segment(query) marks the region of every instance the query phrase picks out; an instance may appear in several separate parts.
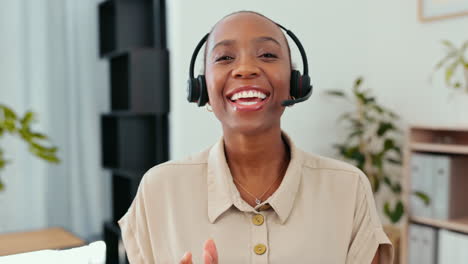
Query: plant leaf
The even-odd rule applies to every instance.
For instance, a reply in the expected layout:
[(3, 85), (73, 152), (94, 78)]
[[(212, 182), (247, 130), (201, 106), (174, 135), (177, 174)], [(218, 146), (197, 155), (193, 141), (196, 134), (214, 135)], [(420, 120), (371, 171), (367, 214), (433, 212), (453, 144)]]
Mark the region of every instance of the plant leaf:
[(400, 183), (396, 183), (391, 187), (393, 188), (391, 188), (394, 193), (399, 194), (401, 193), (402, 189), (401, 185)]
[(33, 142), (31, 142), (30, 145), (34, 148), (40, 151), (40, 152), (49, 153), (53, 153), (57, 151), (57, 147), (45, 147), (37, 143)]
[(29, 126), (29, 125), (33, 120), (34, 122), (35, 115), (32, 111), (28, 111), (21, 120), (20, 122), (22, 125), (23, 126), (27, 126), (25, 127)]
[(379, 191), (380, 187), (381, 183), (380, 185), (380, 179), (379, 181), (378, 177), (374, 176), (376, 177), (373, 177), (373, 185), (372, 183), (373, 188), (373, 192), (376, 193)]
[(384, 203), (384, 212), (387, 217), (389, 217), (390, 221), (395, 224), (396, 223), (400, 220), (404, 213), (404, 208), (403, 203), (399, 200), (395, 206), (394, 210), (390, 208), (390, 205), (388, 201)]
[(380, 169), (384, 168), (383, 167), (383, 152), (380, 153), (371, 155), (372, 163), (374, 166)]
[(402, 165), (402, 161), (400, 160), (395, 159), (391, 158), (387, 158), (386, 160), (391, 163), (397, 165)]
[(352, 119), (352, 114), (350, 113), (345, 113), (341, 115), (337, 120), (337, 122), (340, 122), (344, 120)]
[(347, 139), (348, 141), (354, 138), (355, 137), (357, 137), (363, 135), (364, 131), (361, 129), (359, 129), (354, 131), (350, 134), (349, 134)]
[(445, 81), (447, 85), (450, 85), (450, 82), (454, 73), (454, 72), (459, 65), (459, 61), (457, 60), (456, 60), (446, 68), (445, 75)]
[(376, 102), (376, 101), (375, 97), (366, 97), (365, 100), (364, 104), (368, 104), (371, 103)]
[(460, 53), (463, 54), (468, 48), (468, 41), (465, 41), (462, 46), (460, 50)]
[(343, 91), (337, 90), (329, 90), (324, 92), (327, 93), (325, 94), (332, 96), (342, 97), (346, 98), (347, 97), (345, 93)]
[(357, 99), (358, 99), (360, 103), (365, 104), (366, 100), (365, 94), (361, 92), (357, 91), (355, 91), (355, 95)]
[(426, 206), (429, 206), (431, 202), (431, 200), (429, 196), (425, 193), (420, 191), (414, 191), (412, 194), (416, 196), (423, 201)]
[(387, 138), (386, 140), (385, 138), (384, 145), (384, 149), (383, 151), (385, 152), (389, 150), (394, 148), (395, 147), (394, 140), (392, 139)]
[(443, 40), (441, 41), (443, 45), (447, 47), (450, 51), (452, 51), (456, 50), (456, 48), (454, 44), (448, 40)]
[(362, 77), (358, 77), (355, 81), (353, 89), (355, 90), (359, 90), (358, 89), (362, 83), (363, 82), (363, 78)]
[(381, 122), (377, 131), (377, 135), (380, 137), (381, 137), (387, 132), (393, 129), (394, 127), (392, 123), (386, 122)]
[(450, 52), (434, 66), (434, 71), (438, 70), (446, 63), (451, 59), (455, 57), (456, 57), (457, 53), (454, 51), (452, 52)]
[(48, 139), (48, 138), (45, 134), (39, 133), (31, 133), (31, 136), (34, 138), (44, 140)]
[(380, 106), (376, 104), (373, 104), (372, 107), (374, 109), (380, 114), (382, 114), (384, 111), (384, 109)]
[(3, 108), (5, 119), (9, 119), (16, 120), (17, 118), (17, 116), (13, 110), (5, 105), (1, 105), (2, 110)]
[(388, 176), (384, 176), (384, 179), (383, 180), (386, 185), (391, 188), (393, 187), (391, 186), (393, 186), (391, 181), (389, 177)]

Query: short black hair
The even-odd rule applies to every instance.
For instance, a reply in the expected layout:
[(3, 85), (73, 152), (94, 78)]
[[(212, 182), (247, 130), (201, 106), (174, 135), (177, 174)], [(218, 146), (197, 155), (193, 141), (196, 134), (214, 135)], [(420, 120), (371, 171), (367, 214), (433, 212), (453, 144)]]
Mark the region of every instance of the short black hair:
[[(206, 64), (207, 49), (209, 38), (212, 32), (218, 23), (228, 17), (236, 14), (245, 13), (251, 13), (262, 17), (270, 21), (276, 25), (278, 25), (279, 24), (262, 14), (255, 11), (245, 10), (239, 10), (241, 11), (236, 11), (225, 16), (221, 19), (213, 26), (209, 32), (209, 35), (205, 43), (203, 61), (203, 73), (205, 72)], [(289, 57), (291, 69), (293, 68), (290, 47), (287, 39), (282, 29), (279, 27), (285, 39)]]

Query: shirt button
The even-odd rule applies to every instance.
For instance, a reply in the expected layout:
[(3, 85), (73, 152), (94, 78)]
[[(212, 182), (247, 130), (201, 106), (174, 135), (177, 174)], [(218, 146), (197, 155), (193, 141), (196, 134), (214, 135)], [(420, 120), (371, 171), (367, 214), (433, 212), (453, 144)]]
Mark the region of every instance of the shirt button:
[(263, 244), (257, 244), (254, 248), (254, 252), (258, 255), (263, 255), (265, 253), (267, 249), (265, 245)]
[(263, 224), (264, 222), (264, 216), (260, 214), (257, 214), (253, 216), (252, 220), (253, 224), (259, 226)]
[(259, 211), (264, 211), (269, 209), (270, 208), (272, 207), (268, 204), (265, 204), (258, 208)]

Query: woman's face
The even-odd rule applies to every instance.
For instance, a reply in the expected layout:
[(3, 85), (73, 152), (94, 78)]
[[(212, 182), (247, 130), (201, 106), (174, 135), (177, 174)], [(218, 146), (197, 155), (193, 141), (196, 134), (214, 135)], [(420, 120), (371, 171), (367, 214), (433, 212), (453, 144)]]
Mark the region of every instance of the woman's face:
[(280, 119), (284, 109), (280, 102), (289, 99), (290, 79), (291, 69), (288, 49), (285, 37), (279, 28), (272, 22), (258, 15), (250, 13), (239, 13), (230, 16), (219, 22), (210, 35), (207, 46), (205, 73), (210, 103), (216, 116), (220, 121), (225, 129), (246, 134), (256, 133), (276, 127), (280, 128)]

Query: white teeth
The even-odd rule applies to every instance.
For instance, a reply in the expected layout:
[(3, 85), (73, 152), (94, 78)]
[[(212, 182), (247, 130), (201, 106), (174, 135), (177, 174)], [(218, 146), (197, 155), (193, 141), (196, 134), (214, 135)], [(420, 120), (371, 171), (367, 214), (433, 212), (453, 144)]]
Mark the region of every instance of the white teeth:
[(261, 99), (265, 99), (267, 97), (266, 94), (263, 93), (255, 90), (250, 90), (248, 91), (244, 91), (236, 93), (230, 98), (233, 101), (237, 100), (240, 98), (251, 98), (256, 97)]
[(256, 102), (239, 102), (239, 104), (244, 105), (252, 105), (258, 103)]

